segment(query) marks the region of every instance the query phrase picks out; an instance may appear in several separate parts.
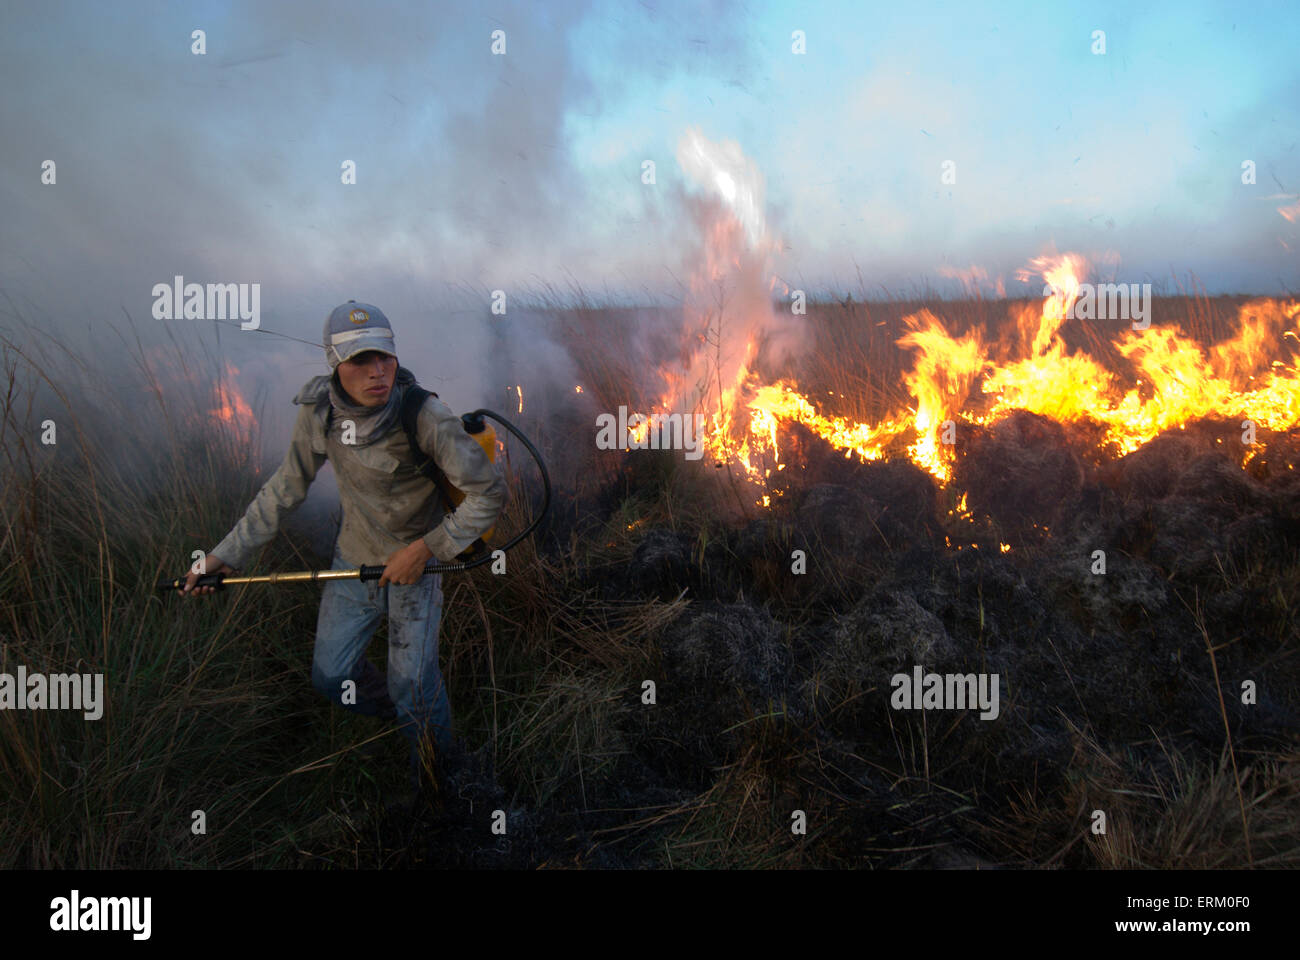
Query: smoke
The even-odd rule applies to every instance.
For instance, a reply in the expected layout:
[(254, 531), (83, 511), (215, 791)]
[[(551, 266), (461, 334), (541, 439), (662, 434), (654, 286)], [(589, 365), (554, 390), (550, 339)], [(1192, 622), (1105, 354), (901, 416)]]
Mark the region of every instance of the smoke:
[[(369, 6), (326, 0), (305, 16), (294, 6), (232, 2), (218, 14), (163, 6), (132, 8), (110, 19), (71, 2), (8, 10), (0, 37), (0, 78), (11, 93), (0, 101), (0, 117), (9, 147), (0, 159), (0, 201), (7, 225), (0, 242), (0, 329), (20, 340), (82, 345), (86, 362), (116, 390), (144, 389), (138, 355), (177, 339), (192, 356), (187, 373), (173, 388), (207, 392), (227, 374), (261, 424), (263, 464), (278, 464), (296, 411), (288, 401), (305, 380), (327, 370), (319, 343), (322, 318), (337, 304), (351, 298), (379, 305), (393, 322), (401, 361), (457, 409), (510, 406), (506, 385), (534, 384), (524, 404), (547, 393), (555, 409), (580, 394), (566, 350), (542, 345), (555, 331), (524, 309), (591, 251), (583, 266), (610, 262), (610, 247), (582, 214), (599, 187), (580, 164), (567, 125), (574, 112), (600, 114), (618, 94), (575, 45), (594, 28), (612, 55), (642, 58), (647, 44), (662, 50), (653, 64), (656, 74), (725, 75), (752, 83), (751, 36), (738, 27), (703, 44), (682, 35), (687, 22), (671, 10), (639, 7), (635, 23), (615, 32), (585, 4), (504, 3), (485, 13), (475, 4)], [(153, 286), (178, 276), (189, 282), (260, 284), (262, 330), (205, 320), (161, 322), (153, 318)], [(703, 197), (669, 206), (662, 229), (682, 251), (704, 247), (690, 232), (705, 216)], [(682, 332), (655, 328), (636, 338), (650, 364), (681, 349)], [(756, 269), (740, 281), (737, 305), (749, 314), (758, 307)], [(647, 202), (650, 222), (663, 212), (664, 189)], [(713, 4), (707, 13), (721, 21), (734, 19), (729, 4)], [(505, 318), (489, 311), (496, 290), (506, 295)], [(204, 30), (205, 54), (193, 53), (194, 30)], [(45, 161), (55, 164), (55, 183), (41, 182)], [(496, 30), (503, 31), (504, 55), (492, 54)], [(344, 163), (355, 164), (355, 183), (344, 183)]]
[[(582, 2), (544, 9), (530, 3), (499, 4), (489, 17), (474, 4), (379, 6), (329, 0), (310, 7), (235, 3), (217, 13), (165, 7), (136, 8), (110, 20), (79, 4), (7, 10), (0, 69), (7, 91), (0, 112), (10, 149), (0, 159), (0, 202), (7, 225), (0, 243), (0, 328), (24, 343), (39, 337), (85, 349), (87, 362), (123, 390), (141, 386), (135, 354), (178, 337), (192, 354), (194, 387), (205, 392), (229, 360), (239, 390), (261, 414), (268, 463), (279, 462), (295, 412), (288, 401), (305, 380), (327, 370), (319, 343), (323, 317), (347, 298), (376, 303), (393, 321), (402, 362), (456, 407), (466, 409), (496, 398), (485, 317), (491, 289), (515, 293), (534, 278), (558, 271), (555, 232), (584, 191), (563, 143), (564, 111), (591, 95), (587, 78), (574, 65), (564, 38), (587, 12)], [(171, 331), (152, 317), (152, 287), (178, 276), (197, 283), (258, 283), (262, 302), (261, 331), (210, 321), (174, 321)], [(491, 55), (492, 30), (505, 30), (506, 56)], [(206, 55), (191, 53), (194, 29), (206, 31)], [(55, 183), (40, 182), (44, 161), (55, 162)], [(342, 183), (345, 160), (356, 166), (356, 184)]]
[[(716, 410), (726, 394), (759, 366), (778, 367), (794, 361), (807, 342), (799, 315), (774, 309), (773, 296), (778, 280), (774, 271), (781, 240), (768, 223), (764, 175), (736, 141), (711, 141), (699, 128), (687, 128), (677, 144), (676, 159), (691, 189), (679, 188), (673, 196), (680, 211), (678, 222), (689, 226), (680, 239), (683, 256), (680, 269), (689, 278), (683, 301), (675, 364), (660, 360), (664, 381), (662, 388), (669, 409), (695, 409), (699, 400)], [(663, 328), (651, 326), (660, 337)]]

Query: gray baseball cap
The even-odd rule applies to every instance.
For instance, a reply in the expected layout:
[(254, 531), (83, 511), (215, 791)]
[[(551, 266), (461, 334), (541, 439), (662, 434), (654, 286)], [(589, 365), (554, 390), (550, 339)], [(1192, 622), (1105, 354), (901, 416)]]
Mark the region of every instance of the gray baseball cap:
[(350, 300), (332, 310), (325, 323), (323, 341), (328, 365), (333, 370), (342, 362), (362, 352), (376, 351), (396, 357), (394, 336), (390, 323), (382, 311), (370, 304)]

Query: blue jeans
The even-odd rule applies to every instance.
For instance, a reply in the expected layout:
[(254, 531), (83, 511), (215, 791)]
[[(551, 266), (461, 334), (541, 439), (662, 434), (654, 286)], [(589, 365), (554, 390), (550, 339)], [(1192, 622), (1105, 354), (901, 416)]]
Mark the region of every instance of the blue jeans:
[[(415, 584), (377, 586), (378, 581), (332, 580), (323, 584), (312, 668), (313, 686), (333, 702), (359, 714), (391, 717), (395, 713), (403, 734), (411, 741), (413, 754), (421, 734), (429, 733), (440, 753), (449, 750), (452, 741), (450, 707), (438, 660), (438, 637), (443, 599), (440, 574), (426, 574)], [(364, 654), (383, 614), (388, 616), (389, 651), (387, 681)], [(350, 679), (355, 682), (354, 703), (345, 702), (343, 682)], [(332, 569), (349, 568), (335, 550)]]

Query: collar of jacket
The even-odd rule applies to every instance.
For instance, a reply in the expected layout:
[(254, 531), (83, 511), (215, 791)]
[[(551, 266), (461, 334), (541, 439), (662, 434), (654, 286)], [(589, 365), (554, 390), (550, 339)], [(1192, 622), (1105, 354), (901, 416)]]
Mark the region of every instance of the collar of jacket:
[[(304, 385), (293, 399), (293, 403), (303, 405), (314, 405), (329, 397), (331, 381), (333, 374), (315, 376)], [(403, 385), (415, 382), (414, 375), (399, 366), (399, 375), (396, 379), (394, 386)]]
[(308, 381), (293, 399), (294, 404), (309, 405), (314, 405), (329, 395), (329, 389), (330, 375), (319, 375)]
[[(368, 447), (382, 440), (400, 421), (401, 412), (406, 393), (410, 388), (418, 386), (415, 376), (409, 369), (399, 366), (396, 375), (393, 394), (384, 408), (372, 408), (368, 411), (352, 406), (342, 407), (343, 414), (367, 419), (364, 435), (359, 434), (355, 444), (359, 448)], [(310, 406), (321, 438), (312, 440), (314, 451), (325, 453), (324, 441), (329, 432), (331, 416), (338, 409), (339, 396), (344, 395), (335, 380), (335, 374), (317, 376), (308, 381), (294, 398), (293, 403)]]

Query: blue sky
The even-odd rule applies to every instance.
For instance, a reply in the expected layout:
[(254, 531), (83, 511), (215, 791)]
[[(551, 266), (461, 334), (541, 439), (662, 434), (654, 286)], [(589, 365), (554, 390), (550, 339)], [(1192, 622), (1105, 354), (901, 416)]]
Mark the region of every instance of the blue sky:
[[(855, 287), (853, 261), (872, 280), (922, 278), (941, 264), (1005, 273), (1050, 245), (1118, 253), (1121, 272), (1158, 275), (1192, 270), (1215, 289), (1270, 289), (1279, 273), (1295, 284), (1295, 234), (1268, 195), (1300, 191), (1300, 90), (1294, 48), (1299, 16), (1296, 5), (1253, 9), (1249, 22), (1226, 7), (1172, 5), (1138, 13), (1123, 4), (913, 4), (868, 11), (861, 3), (754, 7), (754, 17), (735, 17), (734, 54), (710, 61), (703, 51), (666, 66), (656, 48), (636, 54), (607, 23), (593, 18), (581, 24), (572, 39), (609, 110), (570, 113), (565, 128), (580, 171), (631, 216), (639, 200), (617, 189), (618, 176), (643, 156), (669, 154), (684, 124), (699, 124), (711, 138), (735, 139), (766, 175), (771, 216), (789, 246), (788, 271), (809, 278), (838, 277)], [(686, 44), (712, 40), (708, 20), (680, 34)], [(796, 27), (808, 35), (808, 54), (791, 56), (789, 34)], [(1240, 184), (1241, 160), (1256, 160), (1258, 184), (1252, 188)], [(957, 185), (939, 183), (939, 164), (950, 159), (957, 164)], [(1093, 30), (1106, 31), (1106, 54), (1091, 53)]]
[[(685, 130), (736, 143), (765, 176), (768, 224), (783, 244), (774, 272), (798, 287), (855, 291), (925, 285), (952, 289), (942, 271), (976, 266), (1011, 283), (1014, 270), (1049, 249), (1083, 252), (1125, 282), (1195, 276), (1211, 291), (1278, 292), (1299, 287), (1300, 226), (1277, 213), (1300, 193), (1300, 71), (1294, 51), (1300, 20), (1297, 4), (986, 4), (356, 3), (8, 3), (0, 15), (0, 211), (0, 290), (25, 316), (88, 324), (101, 314), (148, 317), (151, 285), (180, 273), (192, 280), (261, 282), (264, 326), (314, 338), (329, 307), (352, 296), (380, 303), (394, 318), (413, 316), (469, 352), (482, 346), (455, 319), (481, 307), (485, 290), (581, 286), (598, 299), (673, 298), (698, 242), (685, 206), (694, 189), (674, 160)], [(207, 30), (207, 55), (190, 54), (190, 30)], [(39, 184), (41, 162), (58, 162), (57, 186)], [(506, 56), (490, 55), (490, 32), (506, 30)], [(342, 160), (358, 163), (358, 184), (340, 184)], [(656, 160), (657, 184), (640, 183), (642, 160)], [(1257, 184), (1240, 184), (1242, 160), (1256, 161)], [(940, 164), (956, 163), (957, 183), (940, 184)], [(1093, 30), (1106, 31), (1106, 54), (1091, 53)], [(806, 34), (807, 54), (790, 52), (794, 29)]]

